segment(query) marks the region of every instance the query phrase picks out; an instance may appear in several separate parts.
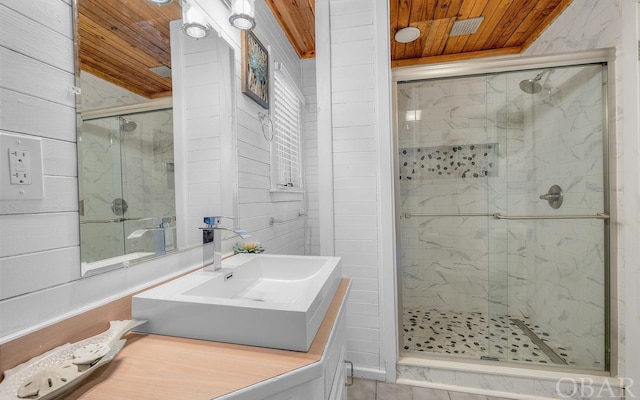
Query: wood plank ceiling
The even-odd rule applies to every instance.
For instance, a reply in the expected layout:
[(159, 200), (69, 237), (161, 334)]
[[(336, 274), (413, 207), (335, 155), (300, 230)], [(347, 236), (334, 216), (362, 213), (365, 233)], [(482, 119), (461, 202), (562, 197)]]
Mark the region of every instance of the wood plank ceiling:
[[(527, 48), (552, 21), (570, 4), (572, 0), (390, 0), (391, 66), (396, 67), (518, 53)], [(171, 95), (171, 77), (164, 78), (150, 71), (151, 67), (165, 66), (170, 68), (169, 21), (181, 19), (181, 8), (177, 0), (167, 5), (157, 6), (145, 0), (78, 0), (79, 37), (79, 53), (82, 69), (145, 97), (152, 98)], [(256, 0), (266, 2), (300, 58), (315, 58), (315, 0)], [(484, 17), (476, 33), (453, 36), (449, 34), (455, 22), (476, 17)], [(415, 42), (399, 43), (394, 38), (395, 32), (406, 27), (417, 27), (421, 34)]]
[[(390, 0), (391, 61), (394, 67), (518, 53), (527, 48), (552, 21), (570, 4), (572, 0)], [(475, 33), (449, 37), (454, 22), (483, 16), (482, 22)], [(395, 34), (400, 28), (415, 27), (420, 30), (420, 35), (416, 41), (408, 43), (400, 43), (393, 39)]]
[(155, 5), (145, 0), (78, 0), (78, 10), (79, 56), (81, 69), (144, 97), (151, 98), (170, 96), (172, 88), (171, 77), (162, 77), (148, 69), (154, 67), (171, 67), (169, 21), (181, 19), (181, 8), (178, 1), (162, 6)]
[(264, 0), (269, 7), (297, 53), (299, 57), (303, 59), (315, 57), (315, 0)]
[[(390, 10), (391, 67), (442, 62), (463, 59), (518, 53), (527, 48), (552, 21), (570, 4), (572, 0), (389, 0)], [(314, 0), (265, 0), (301, 58), (315, 57)], [(476, 33), (450, 37), (449, 34), (455, 22), (477, 17), (485, 17)], [(394, 38), (396, 31), (406, 27), (417, 27), (421, 33), (417, 40), (406, 44), (397, 42)]]

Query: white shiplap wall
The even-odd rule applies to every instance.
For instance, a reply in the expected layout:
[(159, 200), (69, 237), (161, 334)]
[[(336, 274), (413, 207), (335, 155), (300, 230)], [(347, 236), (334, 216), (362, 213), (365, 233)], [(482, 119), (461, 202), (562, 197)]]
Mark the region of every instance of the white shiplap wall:
[[(239, 224), (242, 228), (251, 231), (253, 241), (262, 242), (268, 253), (295, 254), (304, 254), (305, 220), (297, 215), (305, 209), (302, 195), (275, 193), (270, 193), (270, 159), (269, 144), (264, 138), (261, 125), (258, 119), (258, 112), (266, 111), (243, 94), (239, 94), (237, 106), (238, 130), (238, 184)], [(269, 48), (271, 61), (281, 62), (285, 67), (300, 91), (302, 91), (302, 64), (300, 60), (267, 5), (259, 0), (256, 4), (256, 17), (257, 25), (254, 32), (263, 45)], [(240, 86), (240, 60), (241, 54), (239, 46), (236, 52), (236, 69), (238, 89)], [(284, 222), (270, 225), (270, 218)]]
[(319, 186), (318, 130), (317, 109), (316, 63), (314, 59), (307, 59), (302, 62), (303, 84), (303, 93), (305, 97), (306, 104), (304, 110), (304, 126), (303, 149), (304, 180), (306, 185), (305, 198), (307, 214), (305, 236), (305, 255), (320, 255), (320, 247)]
[[(376, 20), (385, 15), (386, 5), (368, 0), (331, 0), (327, 4), (317, 5), (316, 14), (321, 26), (330, 28), (330, 48), (318, 46), (317, 67), (318, 82), (330, 80), (330, 92), (318, 85), (319, 118), (326, 118), (324, 112), (329, 103), (331, 107), (331, 141), (325, 145), (326, 132), (319, 133), (321, 160), (332, 160), (330, 166), (320, 168), (320, 182), (326, 182), (322, 174), (331, 174), (333, 223), (321, 227), (322, 238), (328, 236), (335, 255), (342, 257), (344, 273), (353, 280), (347, 311), (348, 342), (347, 358), (355, 364), (357, 376), (384, 379), (387, 368), (395, 363), (395, 357), (387, 367), (383, 339), (386, 335), (383, 319), (382, 288), (386, 268), (392, 272), (393, 265), (387, 261), (392, 232), (382, 232), (388, 224), (381, 212), (381, 206), (390, 194), (390, 181), (380, 167), (385, 155), (379, 152), (379, 143), (391, 137), (388, 122), (388, 98), (380, 100), (390, 85), (386, 38), (380, 37)], [(327, 147), (331, 147), (331, 155), (325, 154)], [(386, 322), (391, 327), (395, 324), (391, 320)], [(322, 200), (319, 207), (326, 206)]]
[[(258, 113), (266, 110), (240, 92), (241, 82), (241, 51), (240, 32), (228, 24), (229, 11), (219, 2), (210, 2), (199, 0), (194, 0), (194, 4), (200, 8), (210, 23), (230, 45), (235, 55), (235, 90), (236, 96), (235, 118), (237, 166), (237, 188), (223, 188), (223, 190), (237, 190), (238, 206), (236, 214), (238, 227), (250, 231), (252, 237), (246, 241), (260, 241), (269, 253), (296, 254), (304, 254), (305, 234), (305, 219), (298, 216), (299, 212), (305, 210), (304, 197), (300, 194), (272, 193), (270, 181), (270, 155), (269, 144), (264, 138)], [(270, 50), (270, 62), (276, 61), (282, 63), (298, 88), (302, 93), (302, 64), (268, 6), (262, 1), (256, 1), (256, 17), (257, 24), (253, 31), (260, 42)], [(284, 222), (270, 225), (270, 218)]]
[(376, 142), (375, 87), (375, 43), (373, 35), (373, 25), (374, 1), (330, 1), (332, 68), (332, 99), (333, 139), (335, 255), (342, 257), (345, 274), (353, 279), (347, 310), (348, 341), (347, 356), (359, 369), (380, 369), (380, 328), (382, 323), (379, 312), (378, 277), (379, 279), (377, 216), (377, 147), (371, 144)]
[(198, 228), (203, 226), (203, 216), (230, 215), (229, 210), (222, 210), (222, 187), (221, 154), (223, 133), (229, 136), (229, 129), (225, 129), (225, 103), (231, 95), (230, 83), (232, 79), (229, 72), (225, 70), (225, 64), (230, 62), (228, 52), (225, 53), (226, 43), (215, 34), (199, 40), (189, 38), (182, 32), (181, 21), (173, 21), (171, 25), (172, 67), (174, 111), (176, 130), (176, 136), (183, 139), (176, 145), (176, 185), (180, 188), (177, 205), (178, 221), (185, 221), (177, 226), (181, 235), (181, 247), (196, 246), (202, 242), (201, 232)]
[[(0, 70), (0, 103), (2, 110), (0, 118), (0, 134), (41, 139), (42, 146), (44, 182), (46, 198), (42, 200), (14, 201), (0, 201), (0, 299), (62, 283), (79, 277), (79, 254), (75, 114), (75, 97), (69, 90), (74, 83), (72, 16), (70, 2), (58, 0), (39, 3), (7, 0), (0, 2), (0, 59), (2, 63)], [(2, 173), (6, 173), (7, 166), (3, 163), (0, 168)]]

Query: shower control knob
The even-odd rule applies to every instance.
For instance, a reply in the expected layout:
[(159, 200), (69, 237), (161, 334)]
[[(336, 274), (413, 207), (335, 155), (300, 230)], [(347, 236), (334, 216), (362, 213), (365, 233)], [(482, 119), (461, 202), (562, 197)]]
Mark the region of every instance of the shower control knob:
[(551, 208), (558, 209), (562, 205), (563, 201), (563, 192), (560, 186), (554, 185), (549, 188), (548, 193), (540, 195), (539, 198), (543, 200), (547, 200)]

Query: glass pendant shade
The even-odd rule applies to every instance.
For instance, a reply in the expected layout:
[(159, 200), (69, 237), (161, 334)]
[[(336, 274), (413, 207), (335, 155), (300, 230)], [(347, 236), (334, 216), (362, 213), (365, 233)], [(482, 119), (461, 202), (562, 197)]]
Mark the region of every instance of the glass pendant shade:
[(256, 23), (254, 18), (255, 12), (254, 4), (254, 0), (232, 0), (231, 9), (231, 14), (229, 18), (230, 23), (235, 27), (241, 30), (250, 30), (254, 28)]
[(199, 39), (208, 36), (210, 29), (206, 21), (199, 11), (193, 8), (188, 2), (183, 0), (181, 1), (183, 20), (182, 28), (185, 33), (192, 38)]

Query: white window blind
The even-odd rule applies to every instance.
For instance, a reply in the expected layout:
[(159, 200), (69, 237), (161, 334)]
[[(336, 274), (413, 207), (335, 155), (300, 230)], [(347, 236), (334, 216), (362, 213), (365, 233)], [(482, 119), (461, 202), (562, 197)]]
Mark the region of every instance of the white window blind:
[(301, 160), (300, 147), (302, 123), (301, 107), (302, 101), (297, 93), (292, 87), (286, 74), (275, 70), (274, 76), (272, 112), (275, 135), (273, 142), (273, 165), (275, 169), (273, 176), (277, 189), (302, 189), (301, 170)]

